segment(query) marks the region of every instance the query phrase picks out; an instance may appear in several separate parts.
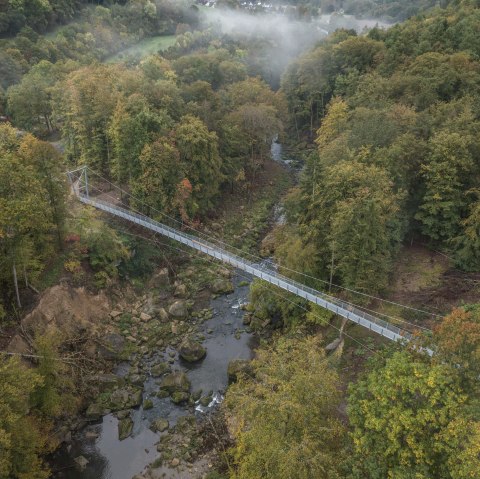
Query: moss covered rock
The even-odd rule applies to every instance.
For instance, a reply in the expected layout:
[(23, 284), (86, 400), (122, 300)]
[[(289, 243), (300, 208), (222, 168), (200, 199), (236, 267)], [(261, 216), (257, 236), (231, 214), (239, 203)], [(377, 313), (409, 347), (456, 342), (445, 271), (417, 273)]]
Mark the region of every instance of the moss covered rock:
[(223, 278), (219, 278), (212, 283), (211, 287), (211, 291), (216, 294), (226, 294), (231, 293), (235, 290), (234, 289), (232, 282), (227, 279)]
[(160, 385), (160, 389), (167, 391), (171, 394), (175, 392), (189, 392), (190, 388), (190, 382), (187, 376), (184, 372), (176, 371), (167, 375), (162, 381)]
[(236, 382), (240, 374), (250, 375), (252, 372), (250, 361), (245, 359), (236, 359), (229, 362), (227, 371), (229, 384)]
[(119, 440), (122, 440), (130, 436), (133, 429), (133, 423), (132, 418), (128, 417), (124, 419), (123, 419), (118, 422), (118, 434)]
[(188, 401), (190, 397), (190, 395), (186, 392), (180, 391), (176, 391), (171, 395), (171, 399), (173, 403), (178, 404), (184, 403)]
[(151, 368), (151, 373), (153, 377), (158, 377), (164, 374), (169, 371), (170, 371), (170, 366), (166, 363), (162, 362), (155, 365)]
[(190, 339), (187, 339), (181, 343), (179, 350), (179, 354), (181, 358), (188, 362), (194, 362), (198, 361), (202, 359), (206, 356), (206, 349), (199, 343)]
[(155, 432), (162, 432), (166, 431), (169, 427), (169, 421), (165, 419), (161, 418), (159, 418), (154, 420), (151, 424), (150, 428)]

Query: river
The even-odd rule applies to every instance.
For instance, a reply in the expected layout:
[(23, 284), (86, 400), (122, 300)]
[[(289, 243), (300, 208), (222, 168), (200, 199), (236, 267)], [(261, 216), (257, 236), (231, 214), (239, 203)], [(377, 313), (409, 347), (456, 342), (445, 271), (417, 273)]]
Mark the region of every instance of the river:
[[(152, 432), (149, 428), (151, 421), (160, 417), (168, 420), (171, 426), (175, 425), (179, 417), (191, 414), (189, 407), (175, 406), (169, 398), (161, 399), (154, 394), (158, 389), (154, 378), (150, 377), (145, 381), (143, 399), (150, 398), (154, 404), (153, 409), (145, 410), (141, 407), (135, 410), (132, 416), (134, 423), (132, 435), (121, 442), (118, 438), (117, 419), (111, 414), (104, 417), (101, 423), (88, 426), (75, 435), (69, 448), (63, 447), (56, 456), (55, 465), (56, 470), (64, 468), (55, 474), (56, 479), (131, 479), (134, 475), (142, 472), (159, 454), (155, 448), (161, 434)], [(199, 326), (199, 332), (206, 337), (203, 345), (207, 350), (207, 355), (203, 361), (191, 364), (177, 359), (171, 368), (185, 371), (191, 383), (192, 391), (201, 390), (205, 392), (213, 391), (213, 399), (208, 408), (197, 404), (194, 413), (199, 416), (206, 413), (222, 400), (228, 383), (227, 372), (228, 363), (233, 359), (250, 359), (252, 355), (253, 338), (251, 334), (244, 331), (243, 318), (244, 311), (240, 307), (247, 299), (249, 288), (245, 283), (246, 273), (235, 272), (232, 277), (232, 282), (235, 288), (233, 293), (211, 300), (210, 305), (214, 313), (213, 317)], [(83, 470), (77, 467), (70, 467), (78, 456), (84, 456), (89, 462)], [(170, 349), (151, 356), (151, 361), (168, 360)], [(127, 368), (127, 364), (120, 364), (117, 371), (118, 376), (124, 374)], [(175, 471), (171, 471), (167, 477), (176, 477)]]
[[(118, 419), (112, 414), (105, 415), (100, 423), (89, 425), (73, 435), (71, 445), (62, 447), (54, 456), (55, 479), (130, 479), (136, 474), (140, 473), (159, 456), (156, 446), (161, 435), (150, 430), (152, 419), (163, 418), (169, 421), (170, 426), (174, 426), (180, 417), (192, 414), (191, 407), (174, 405), (169, 398), (160, 399), (155, 395), (159, 388), (154, 378), (149, 376), (144, 383), (143, 399), (152, 399), (153, 409), (145, 410), (141, 407), (133, 411), (132, 416), (134, 424), (131, 436), (123, 440), (118, 440)], [(231, 279), (234, 286), (234, 292), (211, 300), (209, 306), (213, 311), (213, 317), (199, 326), (199, 333), (206, 337), (202, 344), (207, 350), (206, 358), (197, 363), (187, 363), (176, 357), (171, 369), (185, 371), (191, 383), (191, 391), (213, 392), (212, 401), (207, 408), (197, 403), (194, 410), (198, 417), (209, 412), (222, 401), (228, 382), (227, 371), (228, 363), (234, 359), (251, 359), (256, 337), (246, 331), (243, 322), (244, 312), (240, 306), (248, 301), (249, 285), (245, 282), (251, 280), (248, 274), (240, 271), (234, 271)], [(274, 141), (271, 150), (272, 159), (292, 170), (291, 162), (284, 157), (282, 145)], [(143, 366), (147, 371), (150, 365), (160, 360), (168, 361), (173, 350), (168, 348), (154, 353)], [(279, 223), (283, 222), (283, 210), (277, 205), (273, 211), (274, 222)], [(124, 376), (130, 367), (129, 363), (122, 363), (117, 366), (116, 375)], [(185, 478), (185, 474), (179, 475), (175, 470), (163, 468), (167, 478)], [(89, 463), (82, 469), (76, 466), (74, 459), (82, 455)]]

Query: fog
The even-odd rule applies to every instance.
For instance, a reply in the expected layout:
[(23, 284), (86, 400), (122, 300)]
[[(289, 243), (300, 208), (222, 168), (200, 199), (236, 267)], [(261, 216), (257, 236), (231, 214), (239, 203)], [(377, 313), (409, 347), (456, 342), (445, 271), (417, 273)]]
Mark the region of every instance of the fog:
[[(279, 79), (289, 62), (303, 52), (311, 48), (330, 33), (339, 28), (355, 29), (358, 33), (377, 26), (387, 29), (390, 25), (374, 20), (360, 20), (348, 15), (325, 15), (309, 20), (298, 20), (281, 13), (249, 13), (245, 11), (211, 8), (204, 10), (204, 23), (216, 26), (224, 33), (241, 40), (259, 41), (259, 48), (257, 62), (258, 73), (265, 77), (274, 87), (278, 87)], [(267, 44), (260, 42), (267, 40)]]

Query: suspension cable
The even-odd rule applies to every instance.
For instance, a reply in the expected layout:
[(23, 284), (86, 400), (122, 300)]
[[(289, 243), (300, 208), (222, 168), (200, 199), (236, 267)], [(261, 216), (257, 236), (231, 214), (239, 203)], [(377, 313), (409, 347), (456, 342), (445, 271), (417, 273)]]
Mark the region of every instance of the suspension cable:
[[(140, 203), (152, 210), (182, 227), (186, 227), (199, 235), (205, 239), (214, 243), (218, 243), (232, 250), (238, 251), (242, 255), (247, 255), (257, 261), (265, 261), (260, 256), (247, 252), (200, 231), (189, 225), (184, 223), (173, 217), (140, 200), (127, 191), (113, 183), (93, 170), (88, 166), (85, 167), (99, 178), (128, 196), (138, 203)], [(441, 317), (441, 315), (431, 312), (385, 299), (349, 288), (333, 283), (331, 285), (352, 293), (397, 306), (402, 308), (411, 310), (435, 317)], [(277, 265), (278, 267), (295, 274), (326, 284), (330, 284), (330, 282), (305, 273), (300, 272), (282, 265)], [(97, 188), (95, 188), (103, 194), (106, 194), (117, 201), (118, 199)], [(129, 205), (126, 205), (123, 201), (119, 201), (128, 208), (133, 208)], [(141, 211), (136, 210), (137, 213), (144, 215)]]

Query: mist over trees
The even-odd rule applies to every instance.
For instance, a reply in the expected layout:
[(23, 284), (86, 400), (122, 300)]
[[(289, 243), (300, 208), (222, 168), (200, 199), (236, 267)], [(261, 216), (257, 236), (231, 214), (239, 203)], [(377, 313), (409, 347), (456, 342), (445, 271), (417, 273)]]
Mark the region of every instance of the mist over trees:
[[(386, 287), (397, 246), (406, 238), (417, 237), (455, 257), (458, 266), (471, 270), (478, 264), (478, 256), (474, 251), (479, 237), (472, 228), (478, 205), (478, 196), (475, 192), (480, 178), (478, 132), (479, 128), (478, 105), (480, 79), (479, 48), (470, 40), (478, 22), (478, 10), (466, 4), (461, 8), (439, 11), (425, 18), (416, 18), (385, 31), (374, 29), (362, 38), (351, 31), (338, 31), (326, 42), (294, 62), (283, 77), (282, 86), (293, 120), (290, 128), (298, 134), (305, 132), (316, 137), (318, 150), (309, 157), (301, 185), (300, 199), (304, 207), (296, 211), (294, 220), (303, 234), (303, 244), (315, 248), (317, 263), (311, 271), (325, 276), (330, 269), (331, 256), (335, 256), (333, 275), (344, 284), (378, 292)], [(343, 171), (351, 171), (351, 179), (343, 178)], [(383, 196), (376, 196), (378, 187), (384, 188)]]

